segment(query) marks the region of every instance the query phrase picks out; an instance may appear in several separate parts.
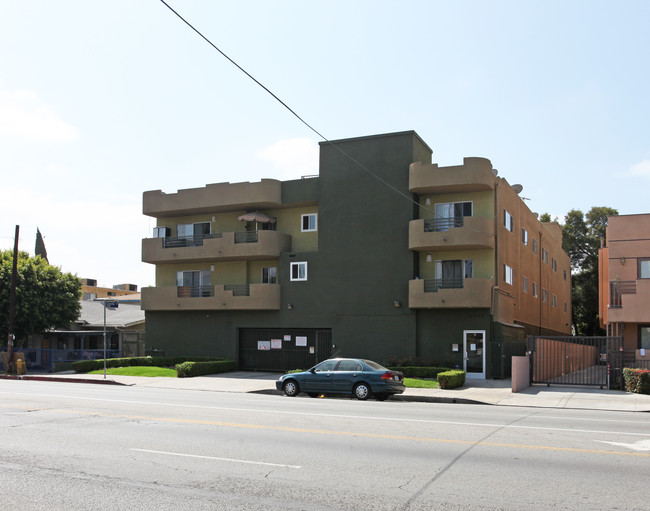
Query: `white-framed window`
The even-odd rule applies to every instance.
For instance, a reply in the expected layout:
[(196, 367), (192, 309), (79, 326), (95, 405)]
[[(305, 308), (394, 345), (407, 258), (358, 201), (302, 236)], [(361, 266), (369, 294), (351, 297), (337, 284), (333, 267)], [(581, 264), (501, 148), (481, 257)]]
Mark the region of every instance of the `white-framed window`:
[(552, 307), (557, 307), (558, 305), (558, 299), (556, 295), (554, 294), (553, 293), (551, 297), (552, 301)]
[(504, 210), (504, 226), (511, 232), (513, 232), (514, 228), (514, 221), (512, 216), (505, 208)]
[(307, 281), (307, 269), (308, 267), (307, 262), (291, 262), (290, 265), (290, 281)]
[(527, 294), (528, 292), (529, 285), (529, 281), (527, 277), (526, 276), (522, 276), (522, 291)]
[(533, 281), (532, 288), (532, 294), (534, 298), (537, 298), (538, 296), (538, 284), (534, 282)]
[(308, 232), (317, 231), (317, 213), (311, 213), (309, 214), (305, 214), (301, 215), (301, 232)]
[(646, 279), (650, 278), (650, 259), (640, 258), (638, 261), (638, 279)]
[(553, 271), (557, 272), (557, 261), (553, 258), (552, 257), (551, 263)]
[(524, 228), (522, 226), (521, 233), (521, 239), (522, 243), (526, 246), (528, 245), (528, 231)]
[(277, 284), (277, 267), (263, 267), (262, 270), (262, 284)]
[(154, 227), (153, 230), (153, 237), (156, 238), (165, 238), (170, 236), (170, 230), (168, 227), (160, 226), (158, 227)]
[(544, 263), (548, 264), (548, 255), (549, 255), (547, 250), (543, 248), (542, 249), (542, 259)]
[(506, 264), (504, 264), (504, 280), (507, 284), (512, 285), (513, 285), (513, 269)]
[(548, 290), (544, 288), (542, 290), (542, 301), (545, 303), (549, 302), (548, 301)]

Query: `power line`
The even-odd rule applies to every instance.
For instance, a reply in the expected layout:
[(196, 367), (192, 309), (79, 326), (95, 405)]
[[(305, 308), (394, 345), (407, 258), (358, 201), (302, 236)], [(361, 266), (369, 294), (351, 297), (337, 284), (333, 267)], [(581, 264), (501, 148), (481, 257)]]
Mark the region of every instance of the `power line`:
[(163, 4), (192, 30), (214, 49), (220, 53), (225, 58), (270, 95), (310, 130), (323, 140), (329, 144), (350, 160), (360, 168), (391, 189), (414, 204), (428, 211), (433, 214), (435, 219), (435, 212), (420, 204), (385, 180), (373, 172), (337, 145), (333, 143), (312, 126), (299, 115), (275, 94), (225, 53), (212, 42), (174, 9), (164, 0), (160, 0)]

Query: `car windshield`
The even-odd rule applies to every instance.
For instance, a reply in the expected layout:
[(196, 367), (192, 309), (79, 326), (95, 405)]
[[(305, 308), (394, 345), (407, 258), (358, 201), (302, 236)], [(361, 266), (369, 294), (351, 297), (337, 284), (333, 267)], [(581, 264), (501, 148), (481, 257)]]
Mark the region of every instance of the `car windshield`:
[(372, 368), (372, 369), (377, 370), (388, 370), (388, 369), (381, 365), (373, 361), (367, 360), (363, 360), (361, 361)]

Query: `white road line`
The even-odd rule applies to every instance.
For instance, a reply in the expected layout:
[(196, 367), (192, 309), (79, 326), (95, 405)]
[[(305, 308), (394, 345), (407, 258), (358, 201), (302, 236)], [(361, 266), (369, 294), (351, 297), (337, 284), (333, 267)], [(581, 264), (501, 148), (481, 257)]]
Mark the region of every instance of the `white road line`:
[(195, 458), (219, 461), (223, 461), (241, 463), (276, 467), (296, 469), (301, 469), (301, 466), (252, 461), (247, 460), (216, 457), (178, 453), (134, 448), (128, 449), (132, 451), (167, 455), (185, 457)]
[[(121, 403), (139, 405), (164, 406), (176, 408), (182, 407), (209, 410), (244, 412), (253, 413), (265, 413), (277, 415), (284, 415), (364, 420), (430, 424), (451, 425), (513, 429), (537, 430), (544, 431), (573, 432), (638, 436), (646, 437), (650, 436), (650, 431), (643, 433), (616, 431), (566, 428), (531, 426), (527, 426), (515, 424), (506, 425), (497, 423), (491, 423), (460, 421), (452, 421), (421, 419), (412, 419), (396, 417), (382, 417), (303, 412), (227, 407), (181, 404), (183, 403), (172, 403), (141, 401), (110, 399), (50, 394), (0, 392), (0, 395), (5, 394), (21, 396), (48, 397), (115, 403)], [(540, 414), (529, 418), (540, 418)], [(582, 420), (579, 418), (574, 418), (570, 420)], [(647, 424), (635, 423), (640, 425), (647, 426)]]

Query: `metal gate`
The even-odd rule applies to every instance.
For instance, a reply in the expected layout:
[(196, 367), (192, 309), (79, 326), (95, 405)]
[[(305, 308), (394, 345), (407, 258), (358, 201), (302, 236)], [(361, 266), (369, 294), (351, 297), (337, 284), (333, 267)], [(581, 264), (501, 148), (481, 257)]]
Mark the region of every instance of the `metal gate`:
[(241, 328), (239, 332), (239, 365), (241, 370), (283, 371), (298, 369), (306, 370), (317, 363), (330, 357), (332, 348), (332, 335), (330, 329), (263, 328)]
[(531, 360), (531, 383), (590, 386), (620, 388), (622, 384), (623, 348), (623, 337), (569, 337), (529, 336), (527, 342)]

